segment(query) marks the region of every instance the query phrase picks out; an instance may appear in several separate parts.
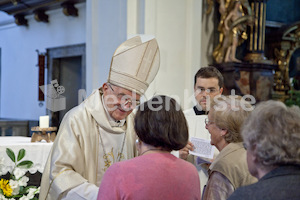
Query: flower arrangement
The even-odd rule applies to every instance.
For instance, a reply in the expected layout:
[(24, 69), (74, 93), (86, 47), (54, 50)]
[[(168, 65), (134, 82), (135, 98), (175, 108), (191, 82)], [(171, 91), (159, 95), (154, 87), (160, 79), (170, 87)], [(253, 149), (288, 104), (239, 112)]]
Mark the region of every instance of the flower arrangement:
[(22, 148), (18, 153), (17, 160), (14, 153), (11, 149), (7, 148), (6, 152), (9, 158), (16, 164), (10, 173), (11, 174), (9, 180), (3, 179), (0, 180), (0, 200), (38, 200), (37, 195), (39, 193), (40, 189), (39, 187), (33, 186), (27, 186), (27, 181), (28, 183), (29, 179), (25, 174), (27, 170), (33, 166), (33, 162), (28, 160), (20, 161), (24, 158), (26, 151)]

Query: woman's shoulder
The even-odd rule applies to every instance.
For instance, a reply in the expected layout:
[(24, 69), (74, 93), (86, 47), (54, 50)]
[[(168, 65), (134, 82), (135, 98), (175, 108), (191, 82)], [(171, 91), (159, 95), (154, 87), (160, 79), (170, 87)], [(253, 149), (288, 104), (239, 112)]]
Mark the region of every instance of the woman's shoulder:
[(114, 174), (114, 176), (119, 174), (123, 174), (128, 172), (130, 171), (134, 171), (134, 168), (136, 168), (139, 166), (136, 164), (136, 160), (137, 158), (138, 157), (127, 160), (125, 160), (118, 162), (114, 163), (109, 167), (105, 173), (106, 175), (107, 173), (109, 177), (109, 174)]
[(185, 160), (179, 158), (175, 158), (177, 159), (178, 166), (182, 169), (188, 170), (192, 173), (194, 173), (198, 175), (198, 172), (195, 166), (196, 165), (194, 165), (191, 163)]

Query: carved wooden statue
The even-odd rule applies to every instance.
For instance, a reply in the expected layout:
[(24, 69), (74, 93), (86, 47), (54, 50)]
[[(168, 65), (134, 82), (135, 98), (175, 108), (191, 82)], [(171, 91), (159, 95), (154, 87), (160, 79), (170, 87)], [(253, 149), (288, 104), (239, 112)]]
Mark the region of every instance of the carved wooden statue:
[(236, 58), (236, 49), (243, 41), (247, 39), (246, 29), (248, 24), (250, 24), (253, 20), (252, 11), (250, 6), (248, 0), (219, 0), (220, 5), (219, 10), (221, 15), (219, 24), (218, 28), (219, 34), (219, 42), (218, 46), (214, 49), (213, 56), (217, 63), (228, 62), (242, 62)]

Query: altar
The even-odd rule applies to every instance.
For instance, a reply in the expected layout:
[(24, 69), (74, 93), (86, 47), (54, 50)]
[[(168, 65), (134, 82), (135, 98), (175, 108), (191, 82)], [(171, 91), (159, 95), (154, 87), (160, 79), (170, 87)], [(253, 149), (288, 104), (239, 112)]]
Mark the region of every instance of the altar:
[(262, 101), (272, 99), (273, 90), (274, 82), (274, 71), (277, 70), (278, 66), (274, 64), (254, 63), (247, 63), (228, 63), (216, 64), (214, 65), (222, 74), (224, 78), (224, 88), (223, 95), (239, 95), (241, 96), (248, 95), (254, 96), (256, 103)]
[(33, 176), (35, 183), (35, 185), (39, 185), (40, 183), (41, 176), (44, 170), (45, 165), (49, 154), (52, 147), (53, 143), (47, 143), (46, 141), (38, 142), (31, 142), (31, 137), (11, 136), (2, 136), (0, 139), (0, 176), (7, 176), (12, 170), (15, 165), (15, 163), (10, 159), (6, 153), (6, 148), (10, 148), (14, 153), (17, 156), (20, 149), (25, 149), (26, 152), (23, 160), (29, 160), (33, 162), (33, 166), (27, 172), (28, 176)]

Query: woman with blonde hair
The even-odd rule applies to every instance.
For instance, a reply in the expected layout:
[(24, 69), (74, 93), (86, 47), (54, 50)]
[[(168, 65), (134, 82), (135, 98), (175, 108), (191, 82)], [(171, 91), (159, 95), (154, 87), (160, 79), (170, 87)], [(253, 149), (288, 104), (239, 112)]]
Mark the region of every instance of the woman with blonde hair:
[(203, 200), (226, 200), (239, 186), (248, 185), (253, 183), (257, 180), (249, 173), (246, 160), (246, 152), (243, 146), (241, 132), (241, 128), (243, 123), (253, 109), (251, 105), (240, 97), (236, 96), (222, 96), (212, 101), (208, 117), (205, 122), (206, 123), (206, 127), (211, 135), (211, 144), (215, 146), (220, 152), (219, 154), (209, 167), (209, 178), (204, 193)]

